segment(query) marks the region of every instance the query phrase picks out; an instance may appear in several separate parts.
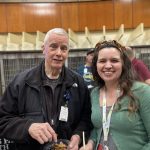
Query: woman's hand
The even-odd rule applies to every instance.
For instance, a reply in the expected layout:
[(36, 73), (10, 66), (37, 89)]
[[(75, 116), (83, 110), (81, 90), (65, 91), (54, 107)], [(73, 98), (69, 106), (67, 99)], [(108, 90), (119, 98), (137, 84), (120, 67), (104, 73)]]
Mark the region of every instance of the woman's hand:
[(86, 144), (84, 149), (83, 145), (79, 150), (93, 150), (94, 148), (94, 142), (91, 140), (89, 140), (87, 144)]

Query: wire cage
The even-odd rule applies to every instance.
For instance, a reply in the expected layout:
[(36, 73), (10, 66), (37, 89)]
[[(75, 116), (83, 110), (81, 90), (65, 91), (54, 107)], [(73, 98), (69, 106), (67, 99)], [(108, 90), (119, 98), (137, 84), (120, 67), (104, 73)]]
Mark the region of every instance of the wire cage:
[(6, 53), (1, 53), (0, 58), (0, 95), (2, 95), (2, 94), (9, 83), (15, 76), (17, 74), (25, 70), (33, 67), (40, 63), (43, 59), (43, 55), (40, 53), (28, 53), (30, 52), (24, 53), (18, 53), (20, 52), (14, 53), (8, 53), (4, 52)]
[(143, 47), (138, 47), (134, 48), (136, 49), (136, 57), (143, 61), (149, 69), (150, 71), (150, 46), (145, 46)]
[[(43, 59), (43, 53), (42, 55), (41, 51), (26, 51), (24, 52), (19, 51), (15, 52), (0, 52), (0, 97), (9, 83), (14, 77), (17, 74), (25, 70), (33, 67), (39, 64)], [(67, 60), (66, 65), (69, 68), (75, 71), (77, 70), (78, 66), (83, 65), (85, 61), (85, 59), (86, 53), (88, 49), (71, 49), (69, 53), (69, 56)], [(132, 47), (136, 50), (136, 54), (137, 58), (141, 59), (146, 64), (150, 71), (150, 46), (134, 46), (136, 47)]]
[(42, 58), (19, 58), (17, 59), (4, 59), (3, 61), (3, 65), (5, 69), (4, 69), (5, 85), (7, 86), (12, 79), (12, 77), (13, 79), (15, 75), (27, 69), (31, 68), (35, 66), (41, 62)]
[[(10, 82), (15, 76), (17, 74), (27, 69), (29, 69), (33, 67), (38, 65), (43, 59), (43, 56), (41, 52), (39, 51), (28, 51), (24, 52), (1, 52), (0, 59), (0, 96), (2, 95), (5, 90), (7, 86)], [(75, 50), (71, 50), (69, 56), (69, 57), (66, 64), (67, 66), (75, 71), (79, 65), (83, 64), (85, 59), (86, 50), (79, 50), (81, 51)]]

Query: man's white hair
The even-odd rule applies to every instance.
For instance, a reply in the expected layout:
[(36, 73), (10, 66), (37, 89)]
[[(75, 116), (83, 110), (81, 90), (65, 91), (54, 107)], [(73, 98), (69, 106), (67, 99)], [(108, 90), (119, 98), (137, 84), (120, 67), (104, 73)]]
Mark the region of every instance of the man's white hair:
[(50, 30), (46, 33), (46, 35), (44, 39), (44, 44), (47, 42), (51, 34), (54, 33), (56, 34), (65, 36), (69, 39), (67, 32), (62, 28), (54, 28)]

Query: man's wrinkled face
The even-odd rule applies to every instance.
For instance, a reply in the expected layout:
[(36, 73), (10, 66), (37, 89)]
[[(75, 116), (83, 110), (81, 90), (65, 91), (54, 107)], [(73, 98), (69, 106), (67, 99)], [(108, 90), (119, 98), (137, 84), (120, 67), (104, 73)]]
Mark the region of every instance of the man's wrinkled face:
[(52, 32), (49, 38), (45, 44), (44, 45), (43, 49), (43, 53), (45, 56), (45, 61), (48, 68), (57, 69), (61, 69), (64, 64), (66, 59), (67, 59), (68, 55), (69, 48), (68, 47), (69, 43), (68, 45), (68, 37), (64, 36), (65, 35), (60, 35), (53, 33)]

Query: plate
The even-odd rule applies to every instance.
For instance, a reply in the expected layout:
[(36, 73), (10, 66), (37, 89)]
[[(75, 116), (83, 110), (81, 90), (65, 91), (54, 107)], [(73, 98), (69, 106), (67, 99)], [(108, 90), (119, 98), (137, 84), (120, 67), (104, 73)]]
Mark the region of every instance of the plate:
[(68, 144), (69, 144), (69, 140), (63, 139), (58, 139), (57, 142), (50, 142), (44, 145), (44, 146), (43, 150), (67, 150)]

